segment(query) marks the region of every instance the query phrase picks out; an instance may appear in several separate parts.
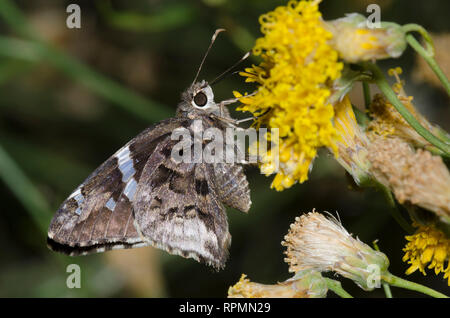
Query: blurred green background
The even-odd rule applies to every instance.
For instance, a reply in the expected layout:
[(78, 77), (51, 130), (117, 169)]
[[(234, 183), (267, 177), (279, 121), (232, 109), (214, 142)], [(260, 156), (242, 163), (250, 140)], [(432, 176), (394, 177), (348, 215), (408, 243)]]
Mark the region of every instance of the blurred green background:
[[(46, 248), (47, 225), (59, 205), (86, 176), (120, 147), (150, 124), (173, 115), (181, 93), (191, 82), (215, 28), (226, 28), (228, 32), (220, 35), (209, 56), (200, 77), (211, 80), (250, 50), (259, 33), (258, 16), (288, 1), (250, 0), (229, 0), (178, 1), (172, 0), (102, 1), (0, 0), (0, 297), (130, 297), (159, 296), (182, 297), (224, 297), (229, 286), (235, 284), (243, 272), (256, 282), (273, 283), (289, 278), (280, 243), (295, 217), (314, 208), (320, 211), (338, 212), (346, 228), (367, 243), (379, 238), (379, 247), (390, 257), (392, 273), (403, 277), (408, 266), (401, 261), (405, 233), (392, 219), (382, 194), (369, 189), (364, 191), (353, 190), (343, 170), (325, 151), (317, 159), (309, 181), (282, 192), (270, 191), (271, 178), (264, 177), (255, 169), (248, 169), (253, 205), (248, 215), (229, 208), (228, 217), (233, 240), (226, 269), (218, 273), (203, 265), (150, 248), (145, 248), (72, 258), (54, 253)], [(320, 7), (325, 19), (334, 19), (350, 12), (366, 13), (366, 6), (373, 2), (382, 7), (382, 20), (400, 23), (418, 23), (441, 39), (437, 48), (444, 70), (449, 73), (450, 25), (450, 2), (443, 0), (424, 1), (390, 0), (378, 1), (344, 0), (336, 1), (324, 0)], [(436, 84), (434, 77), (409, 49), (402, 58), (381, 63), (384, 68), (399, 65), (403, 67), (407, 93), (414, 96), (417, 107), (432, 121), (450, 130), (448, 98)], [(216, 100), (230, 98), (233, 90), (252, 91), (239, 75), (232, 75), (215, 86)], [(408, 278), (449, 294), (446, 281), (430, 272), (427, 277), (415, 273)], [(66, 288), (66, 266), (72, 263), (81, 265), (82, 289)], [(72, 2), (81, 6), (81, 29), (68, 29), (66, 8)], [(382, 289), (367, 294), (347, 280), (342, 280), (344, 287), (354, 296), (383, 297)], [(354, 103), (362, 106), (361, 86), (351, 93)], [(393, 296), (421, 296), (393, 288)], [(258, 60), (247, 60), (241, 68)]]

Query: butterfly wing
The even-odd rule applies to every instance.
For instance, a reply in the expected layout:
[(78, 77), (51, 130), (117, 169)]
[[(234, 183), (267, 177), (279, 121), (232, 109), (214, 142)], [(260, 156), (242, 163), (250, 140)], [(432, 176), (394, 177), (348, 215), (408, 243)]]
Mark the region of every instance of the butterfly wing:
[(87, 178), (63, 203), (51, 223), (48, 234), (49, 245), (53, 249), (74, 255), (85, 254), (113, 249), (152, 245), (165, 250), (170, 253), (192, 258), (218, 268), (223, 268), (228, 256), (228, 248), (231, 242), (225, 210), (222, 202), (246, 213), (251, 205), (247, 180), (241, 166), (233, 164), (179, 163), (173, 161), (171, 155), (174, 146), (178, 141), (170, 139), (171, 132), (179, 127), (190, 128), (191, 120), (183, 119), (170, 119), (146, 130), (119, 150)]
[(135, 226), (141, 234), (145, 242), (171, 253), (196, 260), (213, 266), (218, 269), (224, 267), (228, 254), (228, 248), (231, 242), (231, 237), (228, 231), (228, 224), (225, 209), (218, 197), (213, 180), (214, 174), (214, 165), (199, 163), (181, 163), (177, 164), (166, 156), (173, 145), (168, 141), (158, 145), (144, 168), (133, 203), (135, 214)]
[(73, 255), (84, 254), (92, 252), (99, 252), (109, 249), (125, 248), (148, 245), (139, 235), (134, 226), (134, 219), (132, 211), (132, 197), (141, 176), (145, 164), (157, 145), (170, 137), (172, 130), (187, 123), (181, 119), (168, 119), (148, 128), (120, 149), (89, 176), (63, 203), (52, 220), (48, 232), (48, 240), (50, 248)]

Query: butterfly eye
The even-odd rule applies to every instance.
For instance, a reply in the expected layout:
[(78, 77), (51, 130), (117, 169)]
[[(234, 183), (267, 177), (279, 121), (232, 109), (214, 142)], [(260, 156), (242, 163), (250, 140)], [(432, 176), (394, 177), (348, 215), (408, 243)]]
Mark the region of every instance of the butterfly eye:
[(194, 103), (198, 106), (202, 107), (206, 105), (207, 101), (207, 96), (202, 92), (198, 92), (194, 97)]

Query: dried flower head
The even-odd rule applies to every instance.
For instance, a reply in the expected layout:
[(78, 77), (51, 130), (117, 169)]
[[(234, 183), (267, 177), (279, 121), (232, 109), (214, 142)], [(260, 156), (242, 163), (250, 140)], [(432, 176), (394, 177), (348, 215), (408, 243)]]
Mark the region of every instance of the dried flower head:
[(327, 285), (322, 276), (319, 272), (311, 271), (305, 271), (305, 272), (283, 282), (272, 285), (263, 284), (251, 282), (247, 279), (245, 274), (242, 274), (239, 282), (229, 288), (228, 293), (228, 298), (325, 298), (328, 290)]
[[(368, 130), (377, 134), (385, 136), (397, 136), (407, 141), (416, 147), (429, 147), (432, 145), (427, 141), (414, 130), (387, 99), (383, 96), (376, 93), (370, 106), (370, 114), (373, 119), (369, 125)], [(396, 92), (399, 99), (408, 110), (419, 122), (423, 126), (437, 136), (442, 133), (442, 130), (438, 127), (431, 124), (418, 112), (412, 102), (414, 97), (407, 95), (404, 89), (404, 83), (399, 76), (402, 72), (402, 68), (396, 67), (398, 68), (390, 69), (388, 73), (396, 78), (396, 82), (393, 86), (394, 91)]]
[(369, 141), (365, 134), (357, 123), (349, 97), (345, 96), (343, 100), (335, 104), (335, 112), (334, 125), (337, 133), (336, 142), (338, 149), (338, 155), (336, 159), (347, 171), (354, 179), (355, 183), (359, 185), (370, 179), (370, 172), (369, 174), (370, 163), (367, 158)]
[(314, 211), (296, 218), (296, 222), (291, 225), (289, 232), (285, 237), (285, 241), (281, 244), (287, 247), (286, 256), (285, 260), (289, 265), (289, 272), (296, 272), (311, 269), (321, 272), (332, 271), (352, 280), (363, 289), (371, 290), (375, 287), (370, 284), (374, 266), (380, 274), (388, 270), (389, 261), (385, 254), (374, 250), (369, 246), (359, 240), (354, 238), (350, 235), (336, 218), (329, 216), (328, 218), (321, 214)]
[(403, 53), (407, 46), (405, 38), (405, 34), (400, 25), (392, 23), (382, 23), (379, 27), (373, 28), (369, 28), (367, 22), (367, 18), (361, 14), (353, 13), (336, 20), (326, 22), (328, 29), (333, 35), (330, 43), (339, 53), (344, 60), (351, 63), (357, 63), (363, 61), (368, 61), (389, 58), (397, 58)]
[(448, 278), (448, 284), (450, 287), (450, 239), (446, 237), (446, 235), (439, 230), (431, 226), (414, 225), (419, 228), (414, 235), (406, 236), (408, 242), (406, 246), (403, 250), (405, 253), (403, 261), (411, 265), (407, 270), (406, 274), (411, 274), (419, 269), (426, 276), (425, 267), (427, 264), (429, 269), (433, 269), (437, 276), (440, 272), (444, 272), (444, 279)]
[[(279, 128), (279, 138), (280, 164), (271, 186), (277, 190), (282, 190), (291, 186), (297, 181), (302, 182), (308, 179), (308, 174), (319, 147), (328, 147), (336, 151), (334, 141), (335, 132), (332, 122), (334, 112), (333, 107), (327, 100), (331, 94), (330, 90), (333, 81), (340, 77), (343, 64), (338, 61), (338, 54), (327, 42), (333, 36), (324, 27), (318, 7), (319, 1), (290, 1), (286, 6), (282, 6), (260, 17), (261, 29), (264, 36), (257, 40), (253, 52), (264, 60), (259, 65), (248, 68), (242, 74), (248, 82), (255, 82), (259, 85), (255, 94), (241, 99), (242, 105), (238, 109), (242, 111), (248, 111), (259, 117), (255, 125)], [(270, 171), (272, 157), (270, 156), (261, 160), (265, 164), (264, 172)], [(235, 91), (237, 97), (243, 96)]]
[(381, 183), (391, 189), (397, 199), (401, 203), (410, 203), (434, 212), (442, 221), (450, 224), (450, 174), (447, 168), (439, 156), (433, 156), (430, 152), (420, 149), (416, 151), (406, 142), (399, 138), (386, 138), (381, 136), (373, 135), (368, 157), (372, 165), (371, 170), (374, 177)]

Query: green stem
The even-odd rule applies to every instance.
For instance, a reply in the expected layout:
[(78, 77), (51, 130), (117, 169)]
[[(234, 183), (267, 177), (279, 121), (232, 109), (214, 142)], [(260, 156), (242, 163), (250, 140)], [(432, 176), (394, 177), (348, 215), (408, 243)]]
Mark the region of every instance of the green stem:
[(370, 109), (369, 108), (371, 101), (371, 96), (369, 83), (365, 82), (362, 82), (364, 98), (365, 106), (366, 109)]
[(6, 0), (2, 0), (0, 3), (0, 15), (9, 26), (19, 35), (26, 38), (37, 40), (37, 37), (27, 20), (18, 7), (11, 1)]
[(406, 40), (409, 44), (417, 53), (423, 57), (423, 58), (434, 72), (437, 76), (443, 85), (448, 95), (449, 94), (450, 96), (450, 83), (448, 79), (436, 61), (430, 53), (426, 51), (414, 37), (414, 36), (410, 34), (406, 36)]
[(374, 81), (386, 97), (392, 104), (396, 109), (414, 130), (426, 140), (436, 147), (443, 151), (446, 156), (450, 156), (450, 145), (444, 142), (435, 136), (419, 123), (416, 118), (412, 115), (399, 99), (388, 83), (379, 67), (372, 63), (365, 63), (365, 67), (371, 71), (372, 71)]
[(415, 231), (413, 227), (405, 220), (401, 214), (395, 201), (390, 190), (388, 188), (381, 184), (379, 184), (379, 186), (382, 190), (383, 191), (388, 202), (391, 208), (390, 210), (392, 216), (396, 221), (408, 234), (411, 234)]
[[(383, 288), (387, 299), (388, 298), (393, 298), (392, 293), (390, 287), (388, 283), (382, 282)], [(378, 247), (377, 240), (376, 240), (372, 242), (376, 251), (380, 252), (379, 245)]]
[(111, 26), (129, 31), (138, 32), (162, 32), (183, 26), (191, 22), (195, 17), (195, 12), (193, 8), (186, 3), (180, 2), (182, 3), (167, 4), (156, 12), (149, 14), (142, 14), (137, 12), (127, 11), (117, 11), (113, 9), (110, 1), (99, 0), (101, 1), (95, 1), (96, 6), (100, 14)]
[(382, 283), (383, 287), (386, 297), (387, 298), (393, 298), (392, 293), (390, 287), (388, 283)]
[(94, 71), (86, 65), (71, 57), (58, 49), (43, 41), (33, 30), (20, 10), (13, 2), (6, 0), (0, 0), (0, 17), (19, 35), (28, 40), (22, 40), (0, 36), (0, 54), (13, 58), (24, 59), (28, 61), (37, 62), (44, 61), (66, 74), (68, 77), (86, 87), (96, 94), (110, 101), (115, 105), (120, 107), (140, 118), (153, 122), (168, 117), (173, 113), (166, 107), (156, 102), (149, 100), (113, 81), (107, 77)]
[(352, 104), (352, 108), (356, 118), (357, 122), (361, 127), (365, 129), (369, 124), (370, 122), (370, 120), (366, 113), (362, 111)]
[(444, 140), (446, 143), (450, 143), (450, 134), (446, 132), (446, 131), (441, 128), (437, 126), (435, 126), (437, 135), (440, 139)]
[(332, 291), (342, 298), (354, 298), (342, 288), (341, 282), (328, 278), (324, 277), (326, 278), (324, 278), (327, 284), (328, 289)]
[(381, 275), (382, 280), (392, 286), (417, 291), (435, 298), (449, 298), (446, 295), (425, 286), (412, 282), (406, 280), (396, 276), (389, 273)]
[(406, 33), (414, 32), (418, 32), (422, 36), (425, 41), (426, 49), (426, 54), (432, 57), (434, 56), (434, 50), (435, 52), (433, 41), (426, 29), (421, 26), (417, 24), (407, 24), (402, 26), (402, 30)]
[(19, 167), (3, 148), (0, 144), (0, 177), (27, 210), (41, 231), (46, 233), (49, 219), (51, 218), (50, 209), (45, 199), (39, 191), (26, 176)]
[(21, 40), (0, 36), (0, 55), (15, 59), (19, 59), (31, 62), (37, 62), (44, 61), (61, 71), (74, 81), (86, 87), (94, 93), (102, 97), (139, 118), (153, 122), (170, 116), (171, 112), (168, 108), (156, 102), (147, 99), (131, 91), (105, 76), (94, 71), (84, 64), (52, 47), (43, 43), (33, 41)]

